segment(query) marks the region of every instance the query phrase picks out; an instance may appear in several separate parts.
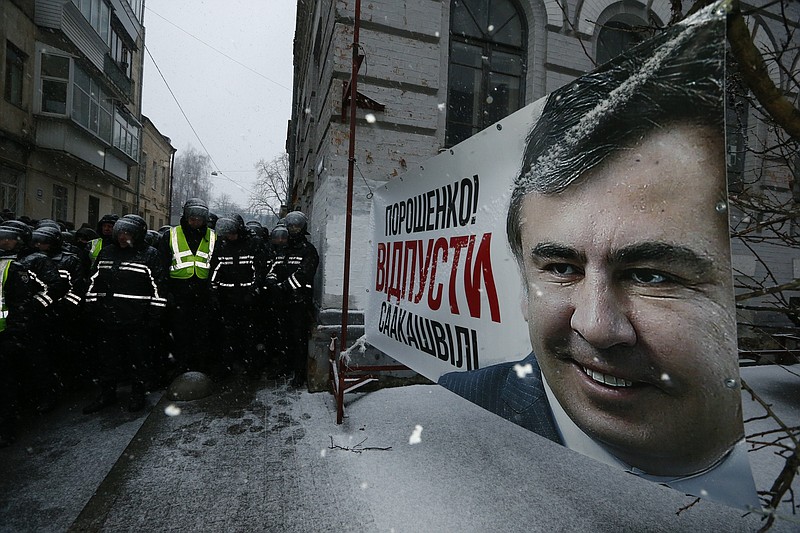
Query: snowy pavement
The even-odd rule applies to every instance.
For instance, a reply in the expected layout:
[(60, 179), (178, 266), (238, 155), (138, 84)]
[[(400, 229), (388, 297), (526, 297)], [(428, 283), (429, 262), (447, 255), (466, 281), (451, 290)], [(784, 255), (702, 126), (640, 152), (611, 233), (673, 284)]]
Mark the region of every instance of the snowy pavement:
[[(284, 382), (232, 380), (225, 390), (199, 401), (170, 403), (163, 397), (149, 415), (131, 415), (116, 407), (88, 417), (80, 413), (81, 398), (46, 416), (33, 418), (15, 446), (0, 451), (0, 531), (330, 531), (460, 532), (513, 531), (757, 531), (761, 518), (705, 501), (677, 513), (695, 499), (607, 467), (532, 434), (473, 405), (436, 385), (420, 385), (347, 395), (345, 423), (337, 427), (332, 396), (290, 390)], [(786, 424), (800, 425), (800, 379), (778, 368), (743, 368), (744, 380), (766, 395)], [(781, 465), (770, 449), (751, 454), (758, 488), (768, 487)], [(800, 523), (780, 521), (773, 531), (799, 531)], [(745, 419), (760, 412), (760, 406), (744, 401)], [(765, 429), (767, 422), (755, 421), (746, 430)]]

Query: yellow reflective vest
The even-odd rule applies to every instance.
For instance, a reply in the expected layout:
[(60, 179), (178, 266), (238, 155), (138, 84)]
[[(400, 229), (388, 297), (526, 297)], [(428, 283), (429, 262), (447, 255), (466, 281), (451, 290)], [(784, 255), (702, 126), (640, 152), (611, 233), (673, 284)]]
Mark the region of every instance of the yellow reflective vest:
[(170, 244), (173, 255), (170, 270), (170, 277), (178, 279), (189, 279), (194, 275), (201, 279), (207, 279), (209, 275), (210, 259), (213, 252), (217, 234), (207, 227), (206, 233), (199, 245), (196, 253), (192, 253), (181, 226), (177, 226), (170, 229)]
[(102, 238), (97, 238), (89, 241), (90, 245), (90, 255), (93, 264), (95, 262), (99, 254), (103, 247), (103, 242)]
[(6, 326), (6, 320), (8, 316), (8, 308), (5, 296), (5, 290), (8, 273), (12, 260), (10, 259), (1, 259), (0, 264), (0, 332), (4, 331)]

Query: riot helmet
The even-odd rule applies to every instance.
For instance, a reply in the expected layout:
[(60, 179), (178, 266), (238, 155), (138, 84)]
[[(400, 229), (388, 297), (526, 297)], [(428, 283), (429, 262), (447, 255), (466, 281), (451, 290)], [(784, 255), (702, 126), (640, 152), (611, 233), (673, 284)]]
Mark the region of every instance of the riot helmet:
[(277, 249), (281, 249), (287, 245), (289, 236), (289, 232), (285, 226), (280, 225), (275, 227), (272, 231), (270, 235), (270, 241), (273, 247)]
[(157, 247), (161, 235), (158, 231), (150, 229), (146, 232), (144, 240), (146, 244), (150, 246)]
[(204, 223), (208, 223), (209, 213), (209, 208), (203, 200), (199, 198), (190, 198), (184, 203), (183, 210), (183, 216), (187, 223), (190, 217), (196, 217), (202, 219)]
[(227, 239), (228, 235), (235, 234), (238, 236), (239, 232), (239, 226), (238, 222), (232, 218), (226, 217), (222, 217), (217, 220), (216, 223), (215, 231), (218, 236), (222, 238)]
[(51, 219), (42, 219), (37, 222), (37, 223), (35, 227), (36, 229), (44, 227), (52, 227), (56, 228), (60, 230), (62, 229), (60, 225), (55, 221)]
[[(26, 245), (30, 243), (32, 236), (32, 230), (30, 226), (19, 220), (4, 221), (0, 226), (11, 228), (10, 230), (5, 230), (5, 233), (12, 235), (5, 238), (17, 239), (21, 244)], [(1, 235), (0, 238), (3, 238)]]
[(213, 213), (209, 213), (208, 218), (207, 226), (212, 229), (215, 229), (216, 223), (219, 218), (218, 214)]
[(60, 229), (54, 227), (49, 225), (45, 225), (37, 228), (32, 232), (32, 241), (34, 245), (41, 244), (49, 245), (45, 250), (54, 251), (61, 248), (63, 241)]
[(95, 231), (88, 227), (82, 227), (75, 231), (75, 235), (76, 239), (80, 242), (87, 243), (99, 237)]
[(147, 231), (147, 225), (143, 218), (134, 214), (128, 214), (119, 219), (114, 225), (112, 234), (112, 238), (115, 244), (120, 244), (120, 234), (127, 234), (131, 238), (127, 241), (131, 247), (137, 247), (142, 245)]
[(301, 236), (308, 235), (307, 228), (307, 217), (302, 211), (292, 211), (286, 215), (285, 220), (286, 227), (289, 233), (290, 238), (298, 238)]

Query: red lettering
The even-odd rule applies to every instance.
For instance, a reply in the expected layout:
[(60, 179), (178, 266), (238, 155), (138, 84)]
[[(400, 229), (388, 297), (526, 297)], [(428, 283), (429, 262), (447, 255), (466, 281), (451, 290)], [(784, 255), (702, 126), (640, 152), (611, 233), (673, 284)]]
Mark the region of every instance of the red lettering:
[(376, 273), (376, 283), (375, 290), (380, 292), (383, 291), (386, 284), (386, 247), (385, 243), (378, 243)]
[(469, 248), (467, 252), (464, 273), (464, 285), (470, 316), (474, 318), (480, 318), (481, 310), (481, 279), (483, 279), (485, 290), (483, 291), (486, 295), (488, 302), (492, 321), (500, 323), (500, 309), (492, 270), (490, 253), (491, 233), (485, 233), (482, 238), (476, 254), (474, 264), (472, 262), (475, 236), (471, 236)]
[(469, 244), (474, 244), (474, 236), (450, 237), (450, 246), (453, 250), (453, 257), (451, 267), (451, 271), (449, 287), (450, 312), (456, 315), (460, 314), (457, 301), (456, 284), (458, 266), (460, 258), (461, 250)]
[(437, 259), (441, 250), (443, 256), (442, 260), (447, 262), (448, 254), (448, 243), (446, 239), (441, 237), (436, 240), (434, 247), (431, 267), (428, 294), (428, 305), (431, 310), (437, 310), (441, 307), (442, 293), (443, 291), (441, 282), (438, 284), (437, 291), (434, 290), (434, 284), (436, 280)]

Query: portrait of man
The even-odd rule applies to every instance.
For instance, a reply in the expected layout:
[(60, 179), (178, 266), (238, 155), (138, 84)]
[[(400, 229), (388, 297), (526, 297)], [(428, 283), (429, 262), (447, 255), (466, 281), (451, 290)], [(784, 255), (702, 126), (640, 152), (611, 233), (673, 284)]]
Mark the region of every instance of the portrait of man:
[(551, 94), (528, 137), (520, 172), (515, 181), (506, 223), (508, 242), (518, 264), (525, 291), (522, 306), (533, 352), (523, 360), (490, 366), (476, 371), (445, 373), (438, 382), (460, 395), (528, 429), (579, 452), (682, 491), (743, 508), (758, 505), (744, 443), (738, 367), (726, 189), (724, 109), (724, 18), (709, 14), (667, 32)]

